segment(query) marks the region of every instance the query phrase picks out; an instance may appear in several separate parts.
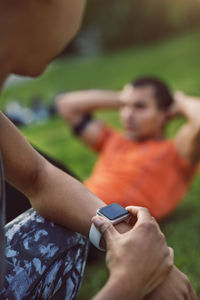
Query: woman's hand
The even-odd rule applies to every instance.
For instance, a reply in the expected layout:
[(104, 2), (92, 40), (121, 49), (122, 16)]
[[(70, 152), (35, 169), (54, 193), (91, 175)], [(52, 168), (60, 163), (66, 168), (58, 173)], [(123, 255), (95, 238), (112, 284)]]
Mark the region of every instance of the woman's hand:
[(105, 238), (107, 250), (106, 261), (110, 274), (109, 281), (114, 282), (115, 297), (105, 298), (108, 299), (120, 299), (123, 293), (123, 299), (142, 299), (148, 294), (161, 284), (168, 274), (172, 267), (173, 263), (173, 250), (169, 248), (166, 243), (165, 238), (154, 218), (152, 218), (147, 209), (139, 207), (128, 206), (127, 208), (132, 215), (137, 219), (133, 228), (129, 231), (122, 234), (118, 233), (112, 224), (104, 218), (95, 216), (92, 221)]

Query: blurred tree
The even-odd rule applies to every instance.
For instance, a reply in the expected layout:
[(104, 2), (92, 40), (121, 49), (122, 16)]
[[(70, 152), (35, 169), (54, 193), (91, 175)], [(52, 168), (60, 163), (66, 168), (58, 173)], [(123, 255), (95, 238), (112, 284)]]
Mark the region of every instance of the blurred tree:
[[(161, 38), (165, 35), (195, 27), (200, 26), (200, 1), (198, 0), (143, 0), (117, 0), (88, 0), (88, 3), (81, 32), (80, 33), (77, 40), (78, 47), (87, 47), (86, 51), (80, 51), (89, 53), (92, 52), (92, 44), (96, 43), (95, 51), (98, 52), (98, 48), (106, 50), (120, 48), (135, 44), (155, 41)], [(91, 51), (87, 50), (91, 47)], [(86, 42), (83, 42), (84, 38)]]

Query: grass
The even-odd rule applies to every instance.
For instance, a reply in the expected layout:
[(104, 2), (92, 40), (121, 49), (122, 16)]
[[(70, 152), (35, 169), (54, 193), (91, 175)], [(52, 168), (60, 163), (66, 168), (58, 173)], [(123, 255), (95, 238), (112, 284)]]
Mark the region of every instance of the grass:
[[(9, 99), (18, 98), (26, 105), (34, 94), (40, 94), (46, 104), (50, 103), (56, 94), (63, 91), (80, 89), (97, 88), (119, 89), (133, 77), (145, 74), (151, 74), (161, 77), (169, 83), (173, 90), (179, 89), (200, 97), (200, 62), (199, 58), (200, 48), (199, 32), (193, 32), (146, 47), (140, 47), (94, 58), (73, 58), (56, 62), (47, 71), (42, 77), (18, 86), (13, 86), (4, 91), (2, 95), (1, 108)], [(200, 208), (199, 194), (200, 190), (200, 175), (197, 175), (194, 180), (188, 193), (184, 200), (171, 216), (161, 223), (161, 227), (165, 234), (169, 245), (175, 249), (175, 264), (188, 275), (200, 298), (200, 220), (199, 216)], [(24, 135), (34, 144), (46, 152), (69, 166), (83, 180), (88, 177), (97, 156), (72, 136), (69, 129), (60, 119), (56, 117), (45, 123), (22, 128)], [(85, 278), (78, 299), (81, 300), (90, 299), (103, 285), (108, 275), (105, 267), (104, 258), (100, 257), (96, 264), (89, 264), (86, 269)], [(98, 114), (102, 119), (116, 127), (120, 127), (117, 113), (111, 111)], [(168, 136), (172, 137), (183, 120), (178, 120), (171, 123), (167, 131)]]

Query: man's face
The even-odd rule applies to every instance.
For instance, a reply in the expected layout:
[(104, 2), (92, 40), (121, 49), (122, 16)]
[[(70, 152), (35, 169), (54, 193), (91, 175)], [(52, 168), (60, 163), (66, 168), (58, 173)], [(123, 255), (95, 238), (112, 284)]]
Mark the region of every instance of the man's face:
[(126, 85), (121, 93), (120, 100), (121, 104), (120, 113), (121, 120), (125, 131), (125, 135), (129, 138), (135, 140), (139, 140), (151, 138), (156, 138), (161, 137), (166, 118), (166, 113), (158, 108), (155, 100), (154, 91), (153, 87), (149, 86), (141, 87), (134, 87), (130, 85)]
[(28, 0), (28, 2), (24, 1), (24, 5), (19, 8), (13, 9), (13, 13), (14, 19), (12, 29), (13, 27), (12, 37), (15, 48), (13, 49), (13, 53), (15, 64), (13, 72), (17, 74), (35, 76), (41, 73), (52, 59), (59, 54), (74, 36), (79, 28), (84, 10), (86, 0)]

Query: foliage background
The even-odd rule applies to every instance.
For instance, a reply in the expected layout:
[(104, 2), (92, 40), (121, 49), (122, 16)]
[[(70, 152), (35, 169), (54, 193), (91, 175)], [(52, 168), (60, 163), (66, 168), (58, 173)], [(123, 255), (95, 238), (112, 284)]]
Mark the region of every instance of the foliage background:
[(83, 36), (87, 38), (87, 40), (94, 40), (100, 44), (103, 50), (114, 50), (117, 48), (123, 48), (130, 46), (137, 45), (138, 43), (143, 44), (151, 43), (167, 36), (200, 27), (200, 4), (199, 0), (150, 0), (152, 1), (144, 0), (117, 0), (108, 0), (88, 0), (87, 5), (86, 13), (81, 31), (79, 37)]

